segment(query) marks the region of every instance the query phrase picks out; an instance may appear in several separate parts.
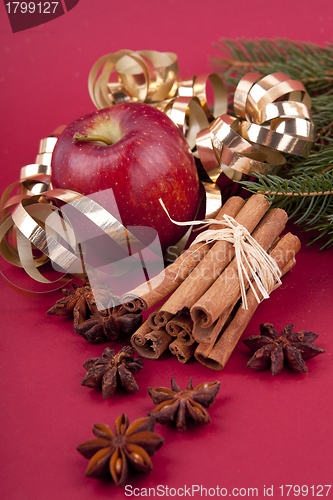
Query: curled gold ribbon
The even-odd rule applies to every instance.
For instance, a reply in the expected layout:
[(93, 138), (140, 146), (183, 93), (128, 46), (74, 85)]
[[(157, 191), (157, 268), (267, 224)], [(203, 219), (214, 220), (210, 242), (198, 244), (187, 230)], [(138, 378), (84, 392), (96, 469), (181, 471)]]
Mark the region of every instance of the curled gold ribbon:
[(152, 102), (160, 101), (174, 95), (174, 85), (179, 71), (177, 57), (175, 54), (167, 52), (163, 53), (155, 51), (146, 51), (136, 52), (129, 50), (122, 50), (112, 54), (105, 55), (96, 62), (90, 72), (88, 80), (88, 87), (90, 95), (96, 107), (100, 109), (115, 104), (127, 101)]
[[(52, 153), (58, 138), (50, 136), (41, 140), (39, 146), (39, 150), (36, 159), (36, 163), (23, 166), (20, 172), (20, 179), (7, 187), (3, 193), (0, 202), (0, 220), (20, 203), (22, 199), (46, 192), (50, 188), (51, 166)], [(11, 196), (12, 192), (17, 187), (17, 192)]]
[[(129, 250), (140, 244), (139, 240), (113, 216), (99, 204), (90, 198), (72, 191), (56, 189), (48, 191), (39, 195), (21, 198), (12, 212), (5, 215), (0, 224), (0, 252), (6, 261), (18, 267), (23, 267), (27, 274), (36, 281), (45, 284), (64, 282), (64, 276), (69, 281), (68, 275), (80, 275), (94, 271), (95, 275), (104, 275), (98, 269), (93, 267), (87, 262), (82, 262), (81, 242), (77, 235), (66, 210), (59, 208), (58, 204), (70, 205), (71, 210), (77, 211), (88, 219), (100, 230), (112, 239), (123, 251), (124, 255), (128, 255)], [(37, 268), (44, 264), (49, 260), (65, 272), (54, 282), (46, 278)], [(33, 249), (37, 249), (43, 254), (36, 256)], [(11, 237), (14, 229), (16, 235), (15, 242)], [(56, 214), (58, 217), (52, 219), (52, 214)], [(51, 216), (51, 223), (47, 219)]]
[[(90, 72), (88, 85), (91, 97), (97, 109), (126, 101), (139, 101), (148, 103), (165, 112), (183, 132), (195, 157), (199, 159), (213, 185), (207, 200), (211, 200), (211, 191), (215, 190), (215, 203), (219, 198), (217, 184), (219, 177), (223, 174), (234, 180), (240, 180), (243, 174), (249, 175), (254, 172), (267, 173), (277, 173), (286, 160), (282, 153), (294, 154), (307, 157), (314, 143), (315, 130), (311, 115), (311, 100), (303, 84), (282, 73), (273, 73), (266, 76), (256, 73), (248, 73), (238, 82), (233, 99), (235, 117), (227, 115), (228, 99), (224, 83), (216, 73), (179, 78), (177, 58), (175, 54), (152, 51), (120, 51), (100, 58), (95, 64)], [(207, 88), (209, 82), (213, 91), (213, 104), (210, 108)]]
[[(213, 182), (217, 181), (222, 172), (226, 173), (230, 178), (239, 179), (240, 174), (250, 174), (254, 172), (267, 173), (276, 173), (285, 162), (285, 158), (282, 153), (294, 154), (307, 157), (314, 143), (315, 130), (310, 111), (311, 101), (309, 96), (301, 82), (294, 81), (282, 73), (277, 73), (269, 75), (260, 79), (261, 75), (254, 73), (248, 73), (240, 81), (236, 89), (234, 97), (234, 109), (237, 121), (232, 117), (225, 115), (218, 117), (209, 126), (208, 130), (200, 132), (197, 139), (197, 148), (202, 164)], [(285, 101), (275, 101), (284, 97)], [(226, 165), (230, 170), (226, 171)]]

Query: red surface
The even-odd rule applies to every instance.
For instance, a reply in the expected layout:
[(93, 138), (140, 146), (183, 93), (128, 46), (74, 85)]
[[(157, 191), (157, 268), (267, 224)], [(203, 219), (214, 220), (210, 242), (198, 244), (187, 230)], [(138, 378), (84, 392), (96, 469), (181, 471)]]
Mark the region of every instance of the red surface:
[[(184, 366), (168, 355), (157, 361), (146, 361), (144, 369), (136, 376), (140, 391), (131, 396), (121, 392), (109, 400), (103, 400), (99, 392), (80, 386), (85, 370), (81, 367), (85, 359), (102, 354), (104, 345), (91, 345), (74, 334), (70, 320), (46, 316), (45, 312), (55, 301), (54, 297), (36, 300), (19, 295), (0, 281), (2, 302), (0, 346), (1, 414), (0, 497), (6, 500), (81, 500), (126, 498), (124, 487), (118, 488), (108, 480), (100, 481), (83, 477), (87, 462), (75, 449), (77, 445), (92, 437), (92, 423), (105, 422), (112, 426), (116, 417), (124, 411), (131, 421), (146, 414), (153, 406), (147, 392), (147, 386), (169, 386), (172, 374), (183, 388), (191, 375), (195, 384), (220, 379), (221, 388), (215, 403), (210, 410), (212, 424), (180, 433), (170, 427), (156, 425), (156, 430), (165, 437), (165, 444), (153, 458), (154, 470), (149, 476), (138, 475), (127, 482), (135, 488), (158, 488), (167, 496), (167, 489), (196, 485), (208, 488), (228, 488), (228, 492), (251, 499), (249, 488), (258, 488), (258, 498), (264, 498), (264, 488), (273, 486), (273, 498), (281, 498), (280, 485), (301, 485), (314, 486), (332, 484), (332, 380), (332, 323), (333, 267), (332, 250), (319, 253), (319, 245), (306, 246), (310, 235), (299, 233), (303, 244), (293, 271), (284, 277), (282, 286), (260, 305), (243, 337), (258, 333), (260, 322), (272, 322), (280, 332), (287, 323), (293, 322), (296, 330), (308, 329), (319, 334), (317, 344), (327, 352), (308, 361), (309, 375), (297, 375), (287, 371), (273, 378), (269, 372), (253, 372), (245, 368), (250, 351), (240, 342), (223, 372), (212, 372), (194, 361)], [(91, 66), (100, 56), (123, 48), (173, 51), (178, 54), (181, 75), (209, 72), (208, 55), (219, 53), (212, 45), (221, 37), (282, 37), (319, 43), (330, 42), (333, 6), (330, 0), (307, 3), (282, 1), (274, 4), (260, 1), (228, 3), (217, 1), (114, 2), (81, 0), (69, 13), (45, 25), (13, 35), (3, 7), (0, 20), (2, 125), (0, 150), (1, 190), (18, 178), (21, 166), (34, 161), (39, 141), (59, 125), (69, 122), (93, 109), (87, 90), (87, 79)], [(21, 273), (12, 271), (11, 275), (21, 283)], [(145, 490), (134, 490), (144, 497)], [(332, 488), (327, 498), (333, 497)]]

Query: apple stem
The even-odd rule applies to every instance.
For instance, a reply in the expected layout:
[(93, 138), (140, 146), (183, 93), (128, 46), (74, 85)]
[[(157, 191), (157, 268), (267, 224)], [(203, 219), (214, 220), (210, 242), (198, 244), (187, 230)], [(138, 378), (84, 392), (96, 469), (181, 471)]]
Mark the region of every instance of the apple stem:
[(111, 140), (104, 136), (100, 135), (85, 135), (78, 133), (80, 132), (75, 132), (73, 139), (74, 142), (84, 141), (85, 142), (93, 141), (97, 141), (105, 143), (107, 145), (111, 145), (113, 144)]

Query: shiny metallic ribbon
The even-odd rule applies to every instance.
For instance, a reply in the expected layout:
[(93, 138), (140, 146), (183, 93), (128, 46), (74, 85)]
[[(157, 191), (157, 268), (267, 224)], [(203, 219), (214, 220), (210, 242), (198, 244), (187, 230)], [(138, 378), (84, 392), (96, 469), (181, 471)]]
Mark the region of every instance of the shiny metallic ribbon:
[[(304, 156), (308, 155), (314, 143), (315, 131), (310, 111), (312, 101), (302, 83), (291, 79), (283, 73), (276, 73), (265, 76), (255, 73), (248, 73), (240, 80), (234, 95), (234, 117), (227, 115), (228, 100), (224, 83), (217, 74), (209, 74), (179, 78), (177, 58), (176, 54), (151, 51), (134, 52), (127, 50), (105, 55), (96, 62), (90, 73), (88, 83), (90, 95), (96, 107), (101, 108), (126, 101), (138, 101), (148, 103), (163, 111), (177, 124), (184, 134), (193, 152), (200, 160), (214, 186), (222, 173), (233, 179), (239, 181), (243, 174), (249, 175), (254, 172), (269, 173), (276, 173), (286, 161), (282, 153), (286, 153)], [(213, 105), (210, 109), (207, 94), (207, 83), (212, 85), (214, 97)]]
[[(36, 195), (17, 195), (6, 200), (2, 211), (4, 215), (0, 223), (0, 253), (7, 262), (18, 267), (23, 267), (27, 274), (37, 282), (49, 285), (55, 283), (56, 287), (49, 291), (56, 290), (70, 280), (70, 276), (79, 276), (94, 271), (94, 276), (100, 275), (103, 280), (102, 273), (82, 260), (82, 252), (73, 227), (66, 214), (59, 206), (70, 204), (72, 208), (82, 214), (113, 240), (120, 247), (127, 253), (129, 249), (139, 243), (136, 237), (105, 209), (92, 199), (76, 192), (58, 189), (56, 190), (49, 190)], [(49, 260), (63, 270), (63, 274), (54, 281), (48, 279), (37, 269)], [(48, 217), (55, 213), (59, 216), (53, 219), (53, 227), (48, 222)], [(41, 256), (36, 256), (33, 249), (37, 249), (41, 252)], [(18, 287), (9, 282), (12, 287), (20, 291)], [(35, 177), (40, 174), (36, 173)]]

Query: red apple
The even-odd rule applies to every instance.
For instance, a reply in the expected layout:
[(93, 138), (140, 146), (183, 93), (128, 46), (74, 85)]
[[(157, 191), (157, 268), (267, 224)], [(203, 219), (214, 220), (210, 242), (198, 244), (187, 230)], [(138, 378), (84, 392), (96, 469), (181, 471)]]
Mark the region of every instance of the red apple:
[[(175, 243), (184, 235), (188, 228), (175, 225), (168, 218), (158, 200), (162, 199), (172, 218), (181, 221), (191, 220), (195, 217), (199, 196), (199, 183), (196, 166), (188, 144), (181, 131), (167, 115), (151, 106), (140, 103), (124, 103), (90, 113), (72, 122), (60, 135), (55, 147), (52, 158), (52, 184), (54, 188), (65, 188), (87, 195), (112, 188), (123, 226), (149, 226), (157, 231), (163, 251)], [(107, 201), (101, 196), (98, 201), (107, 209)], [(82, 134), (84, 137), (73, 140), (75, 134)]]

